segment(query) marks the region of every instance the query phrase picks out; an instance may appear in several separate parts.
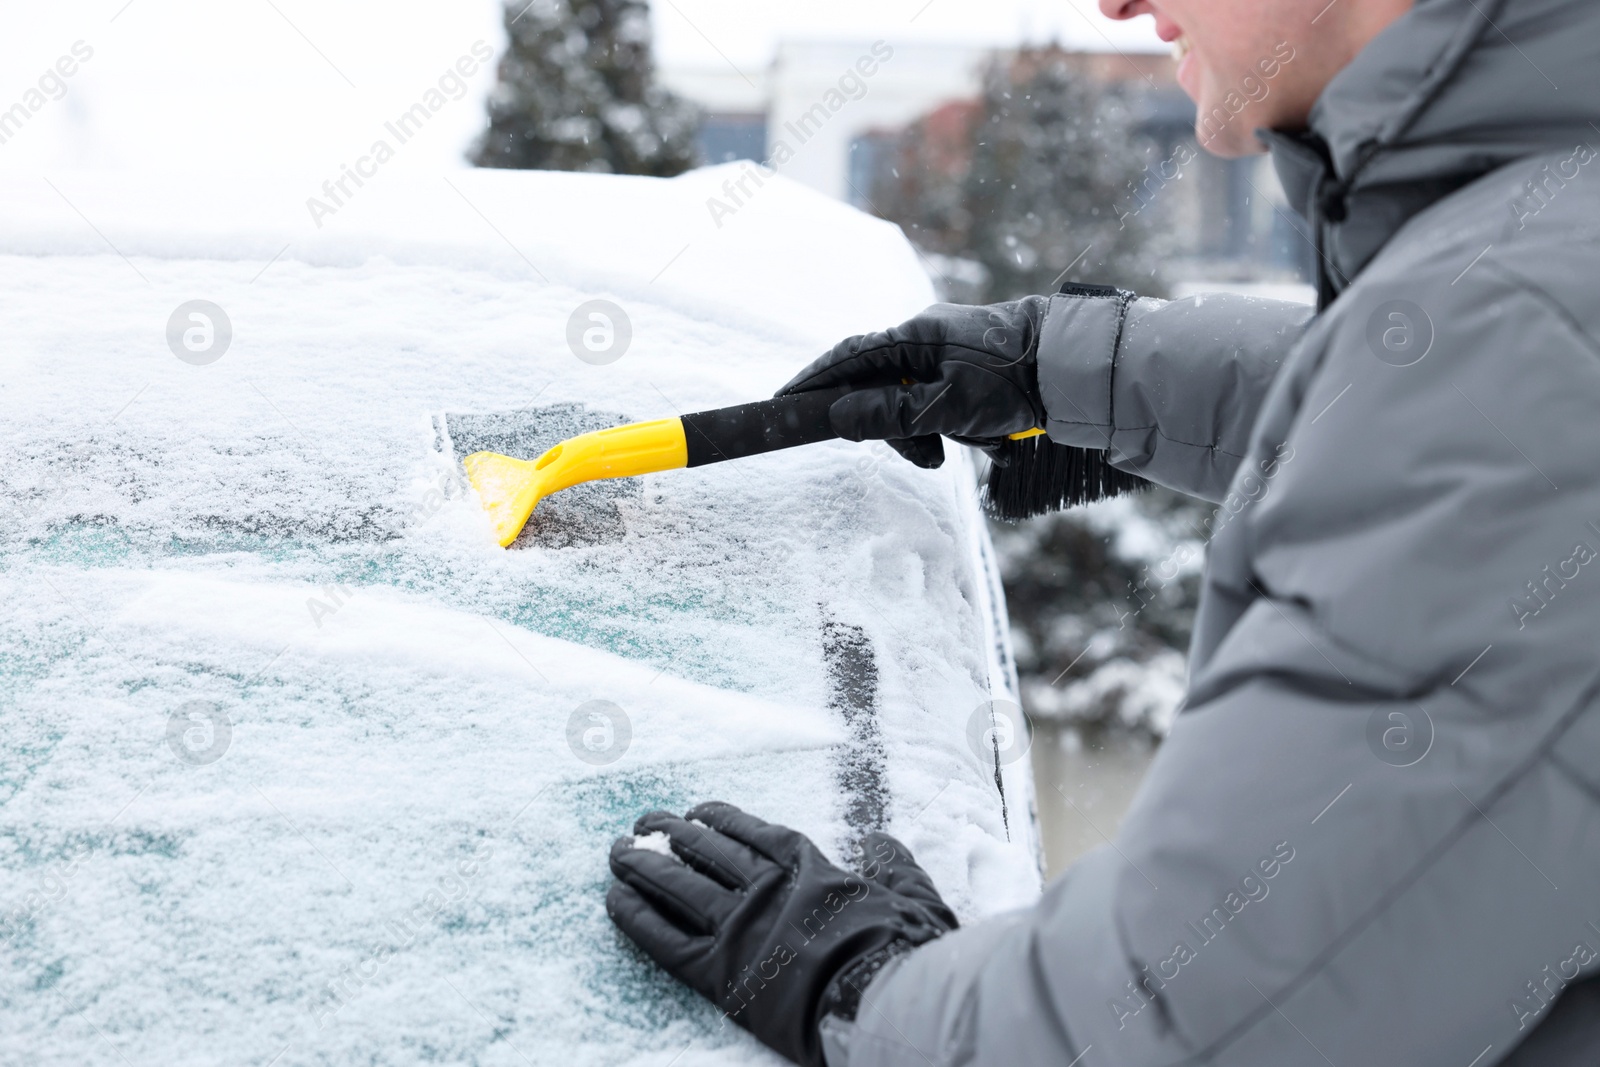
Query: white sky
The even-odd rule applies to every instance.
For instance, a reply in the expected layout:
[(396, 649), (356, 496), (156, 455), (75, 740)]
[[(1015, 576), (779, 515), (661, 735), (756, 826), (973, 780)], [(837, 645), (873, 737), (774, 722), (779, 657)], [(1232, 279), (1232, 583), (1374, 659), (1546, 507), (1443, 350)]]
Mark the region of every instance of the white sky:
[[(499, 0), (51, 0), (0, 0), (0, 113), (27, 99), (30, 88), (81, 40), (94, 56), (66, 81), (63, 96), (44, 102), (15, 136), (0, 144), (0, 170), (135, 169), (170, 171), (292, 170), (323, 181), (358, 159), (384, 132), (384, 124), (414, 105), (480, 40), (499, 53), (504, 45)], [(663, 65), (760, 71), (780, 38), (1007, 44), (1056, 38), (1073, 47), (1159, 49), (1146, 20), (1135, 26), (1108, 22), (1083, 0), (654, 0), (658, 56)], [(483, 122), (483, 99), (493, 81), (493, 62), (480, 68), (462, 96), (437, 111), (423, 134), (404, 144), (390, 168), (461, 167), (461, 153)]]
[(783, 36), (812, 39), (885, 40), (892, 44), (915, 41), (1001, 45), (1057, 39), (1065, 46), (1096, 50), (1167, 51), (1154, 33), (1150, 18), (1121, 24), (1101, 17), (1093, 0), (793, 0), (653, 0), (658, 55), (663, 64), (711, 66), (731, 60), (738, 67), (760, 68), (770, 57), (776, 41)]

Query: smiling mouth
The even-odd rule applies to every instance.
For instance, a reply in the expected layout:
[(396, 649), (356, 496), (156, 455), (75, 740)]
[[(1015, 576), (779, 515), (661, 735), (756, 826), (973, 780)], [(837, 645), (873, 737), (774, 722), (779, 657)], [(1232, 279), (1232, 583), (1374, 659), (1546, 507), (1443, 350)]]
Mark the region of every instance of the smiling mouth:
[(1171, 50), (1173, 59), (1180, 62), (1188, 55), (1192, 47), (1187, 35), (1180, 35), (1171, 42)]

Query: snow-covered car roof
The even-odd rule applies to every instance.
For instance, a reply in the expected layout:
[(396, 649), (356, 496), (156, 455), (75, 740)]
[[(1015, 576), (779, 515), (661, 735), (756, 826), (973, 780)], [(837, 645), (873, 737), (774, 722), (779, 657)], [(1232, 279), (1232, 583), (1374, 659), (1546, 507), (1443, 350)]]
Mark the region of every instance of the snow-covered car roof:
[(768, 1054), (643, 958), (605, 919), (606, 850), (644, 810), (722, 798), (805, 831), (836, 856), (879, 824), (906, 841), (965, 920), (1030, 902), (1040, 888), (1027, 760), (997, 763), (972, 734), (976, 711), (1015, 693), (1000, 598), (967, 458), (924, 472), (878, 446), (836, 442), (744, 461), (585, 487), (549, 500), (511, 550), (500, 550), (459, 474), (461, 453), (480, 446), (532, 454), (567, 432), (762, 398), (838, 337), (897, 321), (933, 299), (911, 249), (896, 229), (777, 178), (746, 192), (735, 215), (712, 218), (705, 203), (744, 171), (727, 166), (666, 180), (485, 171), (373, 180), (317, 226), (295, 181), (1, 177), (0, 582), (0, 723), (0, 1060), (45, 1063), (666, 1063), (769, 1062)]

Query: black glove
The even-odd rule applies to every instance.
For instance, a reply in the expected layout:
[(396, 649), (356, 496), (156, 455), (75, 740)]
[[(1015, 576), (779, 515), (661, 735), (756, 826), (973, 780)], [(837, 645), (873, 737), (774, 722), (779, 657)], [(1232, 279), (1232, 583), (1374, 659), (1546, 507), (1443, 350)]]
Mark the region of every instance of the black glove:
[(825, 1014), (853, 1021), (862, 989), (892, 956), (952, 931), (958, 922), (906, 848), (888, 834), (867, 835), (862, 875), (851, 874), (832, 864), (810, 840), (793, 830), (766, 822), (723, 802), (699, 804), (682, 819), (660, 810), (643, 815), (635, 824), (635, 835), (666, 833), (673, 856), (637, 846), (633, 835), (616, 840), (610, 854), (610, 868), (618, 880), (607, 893), (607, 912), (616, 925), (667, 971), (703, 995), (769, 1047), (806, 1067), (823, 1067), (818, 1027)]
[(917, 466), (937, 467), (944, 461), (940, 434), (990, 451), (1009, 434), (1046, 425), (1037, 379), (1037, 345), (1049, 298), (1032, 296), (1020, 300), (987, 306), (937, 304), (889, 331), (847, 338), (799, 373), (777, 395), (845, 385), (856, 387), (829, 408), (834, 431), (848, 440), (883, 439)]

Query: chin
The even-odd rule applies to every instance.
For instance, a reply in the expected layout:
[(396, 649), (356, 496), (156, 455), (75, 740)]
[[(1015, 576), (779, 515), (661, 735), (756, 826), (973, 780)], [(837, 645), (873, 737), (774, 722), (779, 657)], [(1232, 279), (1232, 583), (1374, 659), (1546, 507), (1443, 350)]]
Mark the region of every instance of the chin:
[(1240, 98), (1236, 92), (1207, 92), (1200, 93), (1196, 105), (1195, 137), (1202, 148), (1213, 155), (1229, 158), (1258, 154), (1266, 150), (1254, 134), (1255, 129), (1273, 125), (1272, 118), (1251, 102), (1239, 108)]
[(1196, 138), (1204, 151), (1221, 158), (1235, 158), (1264, 153), (1265, 147), (1254, 135), (1255, 124), (1242, 125), (1237, 130), (1231, 127), (1220, 132), (1209, 134), (1197, 123), (1195, 131)]

